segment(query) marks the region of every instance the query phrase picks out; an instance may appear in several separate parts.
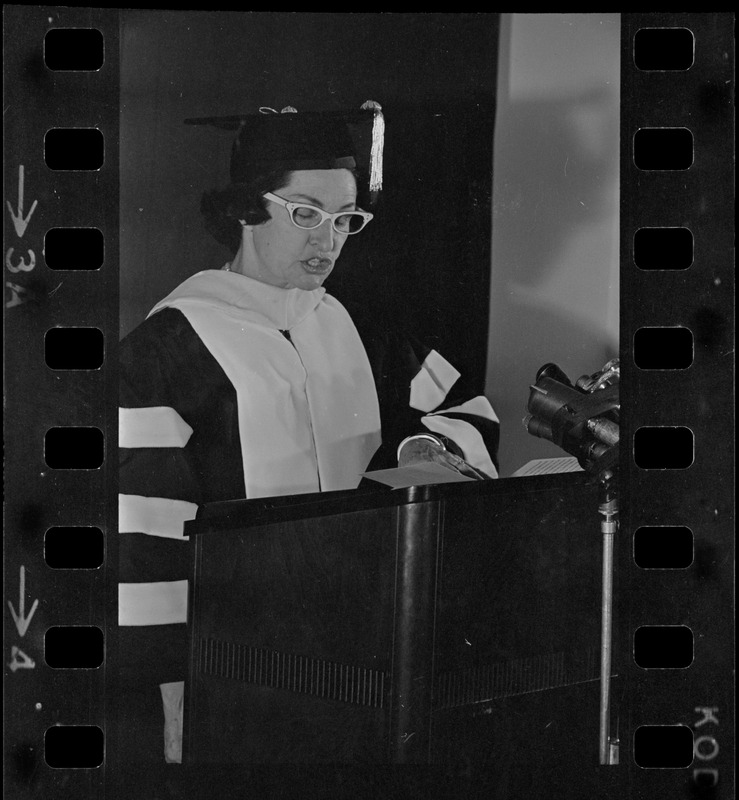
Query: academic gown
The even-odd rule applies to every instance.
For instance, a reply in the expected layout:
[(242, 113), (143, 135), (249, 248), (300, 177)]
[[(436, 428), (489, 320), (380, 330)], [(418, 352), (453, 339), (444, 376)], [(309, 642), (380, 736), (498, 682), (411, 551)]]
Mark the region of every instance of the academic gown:
[[(224, 270), (207, 270), (189, 278), (155, 307), (145, 321), (120, 343), (119, 653), (121, 694), (130, 696), (129, 710), (132, 723), (137, 699), (152, 721), (152, 743), (165, 728), (165, 756), (178, 762), (182, 720), (182, 686), (187, 670), (186, 623), (189, 550), (182, 526), (204, 502), (355, 488), (364, 470), (397, 466), (397, 446), (408, 435), (429, 430), (454, 442), (469, 464), (497, 478), (498, 419), (485, 397), (470, 397), (457, 370), (441, 356), (390, 326), (354, 317), (322, 288), (314, 291), (285, 290)], [(155, 760), (162, 758), (161, 744), (145, 744), (145, 726), (137, 722), (136, 743)]]

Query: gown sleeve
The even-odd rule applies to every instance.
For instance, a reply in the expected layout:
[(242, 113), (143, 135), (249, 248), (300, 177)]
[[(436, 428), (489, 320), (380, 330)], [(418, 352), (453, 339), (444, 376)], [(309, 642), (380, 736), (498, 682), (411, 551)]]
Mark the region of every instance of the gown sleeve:
[(199, 503), (244, 496), (234, 389), (181, 312), (166, 308), (145, 321), (122, 341), (119, 347), (119, 487), (118, 564), (118, 676), (121, 697), (127, 697), (131, 709), (122, 708), (122, 736), (144, 743), (146, 726), (150, 729), (149, 746), (162, 760), (180, 761), (183, 687), (188, 667), (187, 610), (190, 551), (182, 526), (195, 517)]
[(181, 388), (188, 371), (186, 339), (180, 326), (185, 322), (170, 312), (161, 312), (140, 326), (120, 343), (119, 435), (119, 515), (118, 618), (123, 682), (141, 680), (143, 675), (158, 683), (184, 679), (187, 662), (186, 640), (188, 556), (188, 543), (183, 534), (183, 523), (194, 518), (201, 495), (197, 474), (187, 446), (193, 434)]
[(368, 470), (397, 467), (397, 448), (406, 437), (419, 433), (430, 432), (442, 437), (452, 444), (450, 448), (471, 465), (492, 478), (498, 477), (497, 453), (499, 437), (499, 420), (486, 397), (470, 391), (459, 371), (434, 349), (430, 349), (411, 335), (390, 325), (372, 325), (359, 315), (357, 327), (365, 345), (375, 379), (380, 407), (382, 430), (382, 445), (373, 458)]

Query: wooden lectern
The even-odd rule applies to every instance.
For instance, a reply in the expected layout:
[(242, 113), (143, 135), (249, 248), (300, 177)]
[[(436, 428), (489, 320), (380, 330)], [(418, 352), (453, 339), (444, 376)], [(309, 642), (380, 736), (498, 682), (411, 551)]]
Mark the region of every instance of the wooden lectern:
[(361, 490), (210, 504), (186, 527), (194, 552), (190, 589), (191, 662), (185, 709), (185, 762), (192, 764), (350, 763), (355, 764), (538, 764), (540, 769), (556, 768), (564, 749), (597, 764), (601, 554), (597, 488), (585, 473), (567, 474), (371, 491)]

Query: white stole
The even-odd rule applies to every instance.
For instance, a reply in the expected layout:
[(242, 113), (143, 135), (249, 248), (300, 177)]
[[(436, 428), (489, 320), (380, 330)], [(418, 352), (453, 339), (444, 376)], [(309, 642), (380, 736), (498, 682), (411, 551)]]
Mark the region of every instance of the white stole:
[[(311, 291), (274, 287), (236, 273), (210, 270), (193, 275), (152, 310), (152, 314), (164, 307), (179, 308), (232, 383), (237, 395), (240, 439), (246, 494), (249, 498), (355, 488), (381, 440), (379, 406), (373, 377), (365, 349), (345, 308), (322, 289)], [(281, 330), (289, 331), (291, 342), (286, 339)]]

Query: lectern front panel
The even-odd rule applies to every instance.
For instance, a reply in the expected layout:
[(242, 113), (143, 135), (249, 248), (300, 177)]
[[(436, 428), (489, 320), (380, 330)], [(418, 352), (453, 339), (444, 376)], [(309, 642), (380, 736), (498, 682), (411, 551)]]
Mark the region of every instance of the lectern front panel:
[(193, 599), (192, 652), (194, 670), (192, 722), (189, 755), (194, 761), (239, 763), (361, 760), (378, 761), (385, 759), (388, 680), (391, 668), (395, 566), (395, 508), (294, 521), (198, 539)]
[[(443, 552), (437, 592), (431, 761), (461, 768), (471, 764), (500, 765), (494, 788), (504, 798), (506, 786), (517, 787), (518, 797), (585, 797), (589, 779), (596, 797), (601, 776), (598, 765), (598, 733), (601, 599), (601, 538), (597, 487), (586, 482), (581, 480), (530, 488), (503, 501), (487, 498), (472, 504), (464, 498), (449, 498), (445, 501)], [(578, 775), (577, 796), (570, 781)]]
[(557, 766), (568, 745), (597, 746), (597, 694), (600, 605), (600, 540), (596, 490), (581, 473), (532, 479), (466, 483), (399, 492), (311, 495), (303, 499), (214, 504), (189, 526), (195, 553), (190, 605), (191, 675), (186, 691), (185, 757), (191, 763), (384, 763), (497, 764), (518, 757)]

